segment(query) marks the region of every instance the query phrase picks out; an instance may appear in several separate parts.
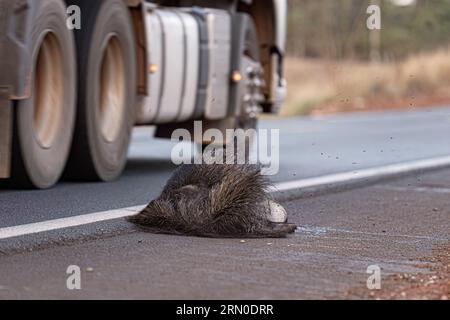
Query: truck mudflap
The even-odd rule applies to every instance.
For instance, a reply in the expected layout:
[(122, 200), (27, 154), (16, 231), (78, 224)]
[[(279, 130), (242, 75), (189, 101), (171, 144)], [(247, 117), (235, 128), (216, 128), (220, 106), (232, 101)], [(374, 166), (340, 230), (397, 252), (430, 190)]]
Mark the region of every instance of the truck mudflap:
[(0, 178), (10, 178), (11, 157), (12, 127), (13, 117), (12, 100), (16, 100), (28, 98), (30, 94), (30, 84), (31, 62), (27, 45), (27, 39), (30, 33), (31, 23), (36, 2), (29, 0), (19, 0), (15, 1), (7, 0), (0, 0)]
[(30, 93), (30, 84), (31, 62), (27, 45), (27, 39), (30, 33), (31, 22), (35, 6), (35, 2), (28, 0), (20, 0), (16, 1), (4, 0), (0, 0), (0, 87), (9, 87), (10, 99), (23, 99), (29, 97)]
[(12, 104), (9, 98), (9, 91), (5, 88), (0, 88), (0, 178), (10, 178), (11, 153), (12, 127)]

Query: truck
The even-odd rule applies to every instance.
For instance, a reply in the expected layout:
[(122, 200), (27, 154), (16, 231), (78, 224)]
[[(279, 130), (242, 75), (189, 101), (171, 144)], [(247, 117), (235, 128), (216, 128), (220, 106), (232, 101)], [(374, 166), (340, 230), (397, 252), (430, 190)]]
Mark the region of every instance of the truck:
[(286, 91), (283, 69), (286, 33), (287, 0), (153, 0), (0, 0), (0, 179), (6, 179), (19, 188), (51, 188), (64, 176), (90, 181), (111, 181), (120, 176), (125, 167), (133, 126), (156, 126), (155, 136), (169, 138), (175, 129), (193, 130), (194, 121), (202, 121), (203, 131), (212, 128), (222, 130), (256, 128), (259, 113), (277, 113), (282, 105)]

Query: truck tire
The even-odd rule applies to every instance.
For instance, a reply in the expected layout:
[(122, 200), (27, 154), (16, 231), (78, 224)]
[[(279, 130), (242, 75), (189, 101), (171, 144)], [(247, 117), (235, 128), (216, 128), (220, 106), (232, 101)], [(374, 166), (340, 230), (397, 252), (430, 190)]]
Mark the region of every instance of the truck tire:
[[(250, 94), (253, 99), (251, 102), (255, 108), (260, 107), (263, 97), (259, 97), (262, 93), (262, 69), (257, 30), (252, 18), (248, 16), (248, 20), (244, 31), (245, 37), (245, 41), (244, 50), (241, 54), (242, 63), (250, 67), (246, 72), (244, 76), (245, 81), (249, 81), (252, 83), (247, 86), (243, 94), (244, 96)], [(257, 129), (258, 118), (257, 120), (258, 113), (257, 110), (251, 110), (250, 108), (249, 101), (245, 101), (245, 97), (241, 97), (243, 102), (241, 106), (240, 114), (237, 118), (237, 121), (235, 129)], [(255, 85), (255, 81), (260, 84)]]
[(135, 117), (134, 113), (135, 101), (137, 93), (136, 86), (136, 59), (133, 24), (128, 9), (122, 0), (97, 1), (87, 0), (66, 1), (81, 7), (83, 11), (82, 29), (75, 32), (78, 57), (78, 72), (79, 76), (78, 89), (78, 110), (75, 134), (67, 173), (70, 178), (93, 181), (110, 181), (116, 179), (122, 172), (126, 163), (128, 149)]
[[(241, 63), (246, 67), (243, 76), (245, 83), (248, 83), (243, 91), (241, 99), (242, 103), (237, 107), (241, 110), (235, 120), (235, 130), (241, 129), (245, 131), (250, 130), (256, 130), (258, 125), (258, 119), (257, 117), (260, 112), (260, 104), (263, 100), (262, 93), (262, 84), (263, 86), (262, 73), (263, 69), (260, 60), (260, 53), (258, 36), (256, 27), (252, 18), (249, 15), (243, 31), (245, 41), (241, 55)], [(237, 150), (237, 140), (235, 140), (235, 153), (244, 152), (246, 162), (255, 156), (255, 137), (253, 134), (246, 143), (244, 150)], [(246, 101), (246, 96), (252, 98)]]
[(29, 43), (32, 60), (32, 93), (30, 99), (18, 101), (14, 112), (14, 120), (12, 170), (11, 181), (14, 186), (24, 188), (48, 188), (57, 183), (65, 167), (69, 153), (72, 140), (76, 109), (75, 99), (76, 75), (75, 43), (72, 32), (66, 27), (66, 9), (62, 0), (47, 0), (38, 2)]

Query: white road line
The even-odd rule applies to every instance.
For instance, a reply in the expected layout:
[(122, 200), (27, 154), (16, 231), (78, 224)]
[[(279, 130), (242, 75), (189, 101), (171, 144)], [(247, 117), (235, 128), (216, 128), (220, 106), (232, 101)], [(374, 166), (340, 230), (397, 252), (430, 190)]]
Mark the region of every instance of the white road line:
[(4, 228), (0, 228), (0, 240), (5, 239), (22, 236), (62, 229), (74, 227), (111, 220), (128, 217), (138, 213), (145, 206), (137, 206), (95, 213), (75, 216), (71, 217), (52, 220)]
[(317, 177), (285, 182), (275, 184), (271, 191), (273, 192), (280, 191), (284, 191), (323, 186), (333, 184), (349, 183), (372, 178), (379, 177), (379, 178), (386, 177), (427, 169), (433, 169), (448, 166), (450, 166), (450, 156), (446, 156), (442, 157), (401, 163), (366, 169), (354, 170), (354, 171), (328, 175)]
[[(325, 186), (332, 184), (336, 184), (349, 183), (377, 177), (386, 177), (426, 169), (433, 169), (448, 166), (450, 166), (450, 156), (408, 162), (367, 169), (364, 169), (312, 178), (286, 182), (276, 183), (270, 192), (275, 192), (286, 191), (305, 188)], [(131, 207), (64, 218), (4, 228), (0, 228), (0, 240), (63, 229), (69, 228), (127, 217), (134, 215), (144, 208), (144, 205)]]

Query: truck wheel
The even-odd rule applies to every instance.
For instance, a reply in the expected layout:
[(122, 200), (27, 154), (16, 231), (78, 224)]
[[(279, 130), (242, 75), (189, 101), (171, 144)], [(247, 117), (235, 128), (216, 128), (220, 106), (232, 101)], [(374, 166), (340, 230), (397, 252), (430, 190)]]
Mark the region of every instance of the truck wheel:
[[(245, 42), (241, 56), (242, 72), (244, 87), (242, 91), (240, 110), (240, 114), (236, 117), (235, 130), (240, 129), (246, 130), (257, 129), (258, 121), (258, 116), (262, 109), (261, 104), (264, 99), (262, 92), (262, 86), (264, 85), (263, 76), (263, 68), (260, 61), (260, 54), (258, 37), (255, 25), (251, 17), (248, 18), (244, 32), (245, 36)], [(235, 149), (235, 152), (244, 152), (246, 161), (248, 161), (254, 151), (255, 136), (251, 136), (245, 146), (245, 150), (239, 150)], [(235, 139), (235, 144), (238, 142)]]
[(66, 10), (64, 4), (61, 0), (39, 1), (30, 41), (30, 51), (32, 55), (32, 94), (30, 99), (20, 101), (16, 104), (14, 119), (12, 174), (12, 183), (19, 187), (49, 188), (58, 181), (64, 169), (69, 153), (72, 140), (75, 117), (75, 102), (76, 74), (75, 45), (72, 33), (66, 26)]
[(82, 29), (75, 32), (78, 56), (79, 91), (78, 110), (75, 134), (68, 170), (68, 175), (74, 179), (109, 181), (116, 179), (122, 172), (126, 164), (128, 147), (130, 142), (132, 128), (134, 124), (134, 111), (136, 95), (136, 61), (133, 25), (128, 9), (122, 0), (99, 1), (85, 0), (66, 1), (70, 4), (75, 4), (83, 7), (83, 22)]
[(245, 83), (245, 88), (242, 94), (240, 115), (237, 118), (236, 129), (256, 129), (257, 125), (257, 118), (262, 109), (261, 104), (263, 102), (264, 98), (262, 94), (262, 87), (264, 83), (262, 74), (263, 70), (260, 60), (260, 54), (258, 37), (256, 28), (252, 18), (249, 17), (244, 31), (245, 35), (245, 41), (244, 50), (241, 54), (241, 60), (243, 72), (243, 80)]
[[(263, 69), (260, 60), (260, 52), (257, 31), (253, 21), (251, 17), (243, 13), (240, 32), (242, 32), (244, 41), (238, 54), (239, 64), (239, 80), (232, 80), (237, 82), (240, 87), (238, 90), (240, 93), (238, 109), (239, 113), (227, 125), (230, 129), (237, 130), (241, 129), (245, 131), (257, 128), (258, 121), (257, 116), (262, 111), (261, 104), (264, 99), (262, 92), (262, 87), (264, 84), (262, 73)], [(234, 138), (234, 154), (240, 156), (245, 155), (238, 160), (247, 162), (254, 157), (253, 153), (255, 150), (255, 137), (253, 134), (246, 139), (245, 148), (238, 148), (238, 139)], [(208, 148), (209, 144), (203, 144), (197, 146), (199, 152), (210, 152), (214, 150)], [(228, 145), (229, 148), (232, 141), (228, 141)], [(227, 147), (227, 145), (223, 145), (218, 148)], [(235, 158), (235, 161), (239, 159)]]

